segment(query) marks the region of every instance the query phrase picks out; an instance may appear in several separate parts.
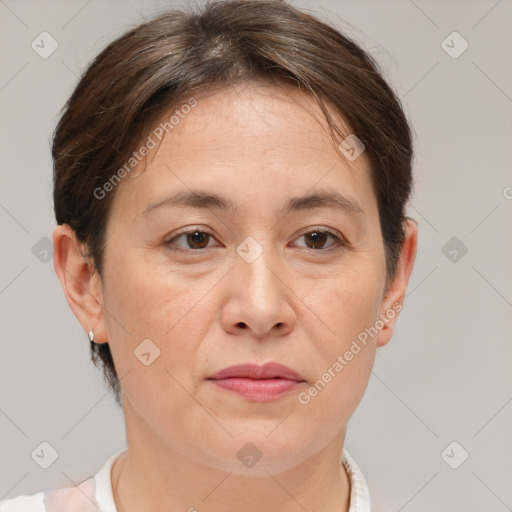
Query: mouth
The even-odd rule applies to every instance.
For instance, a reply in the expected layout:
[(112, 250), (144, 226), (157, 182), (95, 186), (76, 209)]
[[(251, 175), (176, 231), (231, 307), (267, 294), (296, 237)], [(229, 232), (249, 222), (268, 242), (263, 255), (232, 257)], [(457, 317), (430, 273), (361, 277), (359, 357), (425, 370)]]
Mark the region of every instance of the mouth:
[(213, 383), (216, 387), (231, 393), (235, 393), (251, 400), (259, 402), (263, 402), (273, 400), (283, 395), (288, 394), (296, 390), (301, 384), (306, 382), (302, 376), (288, 367), (278, 363), (268, 363), (262, 366), (252, 364), (247, 364), (231, 366), (224, 369), (207, 378), (207, 380)]

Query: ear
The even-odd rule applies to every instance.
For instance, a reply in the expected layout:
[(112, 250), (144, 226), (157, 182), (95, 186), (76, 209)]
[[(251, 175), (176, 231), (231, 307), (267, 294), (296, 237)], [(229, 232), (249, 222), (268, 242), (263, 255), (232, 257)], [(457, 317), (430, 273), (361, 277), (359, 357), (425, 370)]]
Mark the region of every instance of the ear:
[(87, 257), (84, 244), (78, 242), (74, 231), (69, 225), (63, 224), (56, 227), (53, 234), (54, 254), (54, 267), (64, 292), (67, 302), (83, 328), (87, 333), (92, 329), (94, 333), (94, 339), (96, 343), (103, 343), (108, 342), (106, 332), (103, 308), (103, 289), (101, 279), (93, 263), (91, 258)]
[(389, 342), (393, 334), (394, 326), (399, 314), (403, 307), (407, 286), (413, 267), (417, 251), (418, 229), (416, 222), (411, 219), (407, 219), (404, 226), (405, 232), (405, 238), (397, 265), (395, 276), (394, 280), (389, 284), (382, 304), (380, 315), (384, 325), (378, 334), (376, 346), (379, 347), (384, 345)]

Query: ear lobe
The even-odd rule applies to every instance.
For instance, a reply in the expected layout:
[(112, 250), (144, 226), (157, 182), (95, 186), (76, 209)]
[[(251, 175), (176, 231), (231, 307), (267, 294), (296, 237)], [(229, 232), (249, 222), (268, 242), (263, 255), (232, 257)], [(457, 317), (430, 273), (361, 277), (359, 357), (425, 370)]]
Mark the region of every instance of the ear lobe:
[(394, 280), (389, 286), (382, 304), (380, 318), (384, 321), (384, 326), (378, 333), (376, 346), (379, 347), (384, 345), (389, 342), (393, 334), (394, 326), (399, 314), (403, 307), (407, 287), (413, 268), (417, 252), (418, 230), (417, 223), (411, 219), (407, 219), (405, 223), (405, 239), (402, 248), (397, 266)]
[(95, 343), (107, 342), (103, 311), (103, 297), (101, 281), (91, 259), (86, 257), (85, 248), (82, 244), (78, 242), (74, 231), (69, 225), (63, 224), (56, 227), (53, 234), (54, 252), (54, 267), (64, 292), (67, 302), (83, 328), (87, 333), (93, 328)]

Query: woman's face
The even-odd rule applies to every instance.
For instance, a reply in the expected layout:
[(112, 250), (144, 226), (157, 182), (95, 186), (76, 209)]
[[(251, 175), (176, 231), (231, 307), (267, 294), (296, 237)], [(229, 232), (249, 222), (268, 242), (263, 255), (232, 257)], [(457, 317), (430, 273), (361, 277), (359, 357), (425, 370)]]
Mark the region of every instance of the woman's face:
[[(91, 289), (102, 306), (83, 323), (87, 331), (93, 326), (97, 342), (108, 340), (122, 387), (128, 435), (163, 445), (195, 460), (230, 471), (244, 473), (243, 455), (262, 457), (252, 470), (282, 470), (296, 465), (344, 434), (347, 422), (362, 397), (372, 369), (376, 347), (389, 341), (411, 267), (406, 265), (386, 296), (385, 256), (377, 208), (365, 152), (351, 162), (335, 147), (314, 101), (295, 91), (251, 85), (220, 92), (198, 99), (194, 107), (181, 109), (178, 121), (160, 145), (117, 186), (107, 227), (103, 280), (96, 279)], [(231, 365), (260, 364), (279, 362), (298, 374), (297, 380), (208, 379)], [(349, 209), (333, 197), (345, 198), (361, 210)], [(309, 195), (331, 196), (307, 200)]]

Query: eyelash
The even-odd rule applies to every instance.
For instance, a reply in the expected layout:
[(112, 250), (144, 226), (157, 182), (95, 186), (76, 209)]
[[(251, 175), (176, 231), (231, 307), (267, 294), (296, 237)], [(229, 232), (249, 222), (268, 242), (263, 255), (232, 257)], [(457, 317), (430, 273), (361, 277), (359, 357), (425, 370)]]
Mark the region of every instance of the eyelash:
[[(305, 247), (305, 249), (315, 252), (325, 252), (334, 250), (338, 248), (346, 248), (350, 245), (345, 239), (334, 232), (324, 229), (314, 227), (297, 238), (301, 238), (312, 233), (318, 233), (330, 235), (335, 241), (334, 245), (326, 249), (314, 249)], [(208, 247), (201, 249), (185, 249), (172, 247), (172, 243), (179, 238), (189, 234), (200, 233), (205, 234), (213, 238), (215, 238), (213, 234), (206, 230), (197, 228), (191, 228), (177, 233), (169, 240), (164, 243), (167, 247), (176, 252), (189, 253), (198, 253), (203, 252), (210, 247)]]

